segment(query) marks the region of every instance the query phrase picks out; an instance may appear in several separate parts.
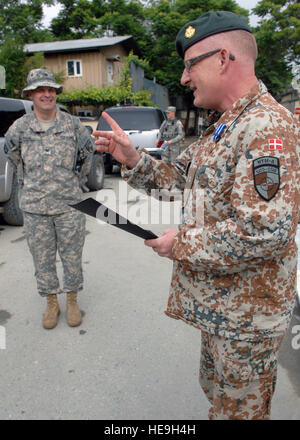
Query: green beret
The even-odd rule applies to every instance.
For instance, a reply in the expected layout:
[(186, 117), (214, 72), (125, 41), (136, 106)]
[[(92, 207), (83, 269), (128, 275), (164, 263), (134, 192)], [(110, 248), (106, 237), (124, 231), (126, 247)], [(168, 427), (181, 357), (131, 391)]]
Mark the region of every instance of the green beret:
[(245, 17), (228, 11), (209, 11), (195, 20), (189, 22), (184, 26), (181, 29), (178, 33), (176, 39), (176, 49), (179, 55), (183, 58), (186, 50), (195, 43), (209, 36), (227, 31), (238, 30), (244, 30), (252, 33), (251, 29), (247, 22)]

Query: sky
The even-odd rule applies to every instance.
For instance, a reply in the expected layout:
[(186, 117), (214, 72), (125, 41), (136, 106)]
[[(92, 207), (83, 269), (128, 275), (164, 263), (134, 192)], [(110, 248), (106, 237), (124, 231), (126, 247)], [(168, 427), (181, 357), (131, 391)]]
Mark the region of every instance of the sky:
[[(56, 6), (46, 7), (44, 9), (44, 13), (45, 17), (43, 21), (43, 23), (45, 27), (49, 26), (50, 23), (53, 18), (57, 16), (59, 9), (60, 9), (58, 5), (54, 5)], [(250, 10), (254, 8), (258, 2), (258, 0), (236, 0), (239, 5), (244, 8)], [(256, 16), (252, 15), (251, 17), (250, 15), (250, 23), (253, 27), (257, 24), (257, 20)]]

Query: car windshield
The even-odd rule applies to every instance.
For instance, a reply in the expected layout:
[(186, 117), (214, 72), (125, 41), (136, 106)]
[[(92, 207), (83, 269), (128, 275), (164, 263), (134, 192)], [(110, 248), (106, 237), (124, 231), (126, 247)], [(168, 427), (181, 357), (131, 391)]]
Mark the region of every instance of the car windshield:
[[(163, 120), (163, 116), (157, 111), (152, 109), (146, 110), (135, 109), (125, 108), (120, 109), (114, 109), (106, 111), (118, 124), (123, 130), (136, 130), (143, 131), (155, 129), (159, 129), (160, 126)], [(107, 131), (111, 131), (110, 127), (103, 117), (100, 117), (97, 129)]]
[(23, 104), (17, 100), (11, 99), (7, 99), (3, 98), (0, 102), (0, 137), (4, 137), (5, 133), (14, 121), (19, 118), (25, 114), (25, 109)]

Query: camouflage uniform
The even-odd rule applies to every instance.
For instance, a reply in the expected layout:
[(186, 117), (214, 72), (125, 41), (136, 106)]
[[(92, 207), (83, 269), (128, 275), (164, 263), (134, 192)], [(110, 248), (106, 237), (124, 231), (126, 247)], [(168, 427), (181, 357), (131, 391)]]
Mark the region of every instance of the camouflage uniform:
[[(261, 401), (267, 402), (276, 376), (276, 359), (280, 341), (288, 328), (295, 301), (296, 290), (297, 248), (295, 240), (299, 208), (299, 151), (297, 146), (299, 125), (292, 114), (274, 100), (260, 81), (204, 132), (202, 139), (194, 143), (180, 155), (174, 165), (159, 164), (143, 151), (141, 160), (133, 170), (123, 169), (123, 175), (130, 185), (146, 188), (150, 195), (153, 189), (162, 188), (184, 192), (182, 221), (173, 247), (174, 263), (170, 294), (166, 314), (201, 329), (204, 347), (210, 346), (209, 354), (202, 356), (202, 383), (212, 382), (205, 387), (213, 406), (210, 417), (241, 418), (269, 418), (269, 405), (257, 409)], [(282, 142), (282, 149), (273, 149), (274, 141)], [(230, 380), (231, 392), (224, 391), (224, 386)], [(212, 398), (211, 392), (213, 385), (220, 387)], [(227, 364), (235, 367), (236, 372), (227, 368)], [(226, 367), (221, 374), (220, 364)], [(203, 364), (204, 357), (208, 363)]]
[(184, 135), (183, 127), (181, 122), (175, 118), (175, 119), (171, 120), (169, 119), (163, 122), (160, 128), (158, 140), (166, 141), (170, 141), (170, 143), (162, 153), (163, 160), (167, 163), (171, 163), (175, 161), (180, 152), (180, 141), (183, 139)]
[(73, 211), (67, 204), (76, 203), (82, 199), (82, 192), (79, 182), (79, 173), (75, 174), (75, 163), (78, 157), (84, 164), (82, 174), (88, 173), (93, 149), (93, 144), (85, 127), (72, 116), (57, 109), (54, 125), (46, 131), (42, 129), (34, 112), (27, 114), (15, 121), (6, 134), (6, 151), (11, 164), (18, 170), (20, 207), (24, 212), (24, 225), (29, 247), (33, 257), (39, 293), (43, 296), (52, 293), (61, 293), (56, 273), (56, 250), (58, 249), (64, 268), (64, 291), (79, 291), (82, 287), (82, 276), (81, 257), (85, 234), (85, 215)]

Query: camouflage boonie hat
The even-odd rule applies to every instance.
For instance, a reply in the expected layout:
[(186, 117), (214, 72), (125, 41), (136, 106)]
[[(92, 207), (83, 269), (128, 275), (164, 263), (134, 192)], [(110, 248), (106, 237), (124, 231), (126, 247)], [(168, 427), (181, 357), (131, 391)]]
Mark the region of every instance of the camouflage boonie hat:
[(61, 85), (57, 84), (54, 75), (49, 71), (45, 69), (32, 69), (29, 73), (27, 77), (27, 87), (25, 88), (24, 89), (22, 94), (24, 98), (28, 96), (28, 91), (37, 89), (39, 87), (52, 87), (56, 89), (57, 94), (62, 92), (63, 88)]
[(166, 113), (172, 112), (176, 112), (176, 107), (170, 106), (166, 109)]
[(179, 55), (183, 58), (186, 50), (195, 43), (212, 35), (228, 31), (237, 30), (243, 30), (252, 33), (251, 29), (247, 22), (245, 17), (228, 11), (209, 11), (198, 18), (185, 24), (178, 33), (176, 39), (176, 49)]

